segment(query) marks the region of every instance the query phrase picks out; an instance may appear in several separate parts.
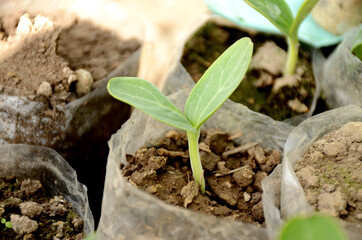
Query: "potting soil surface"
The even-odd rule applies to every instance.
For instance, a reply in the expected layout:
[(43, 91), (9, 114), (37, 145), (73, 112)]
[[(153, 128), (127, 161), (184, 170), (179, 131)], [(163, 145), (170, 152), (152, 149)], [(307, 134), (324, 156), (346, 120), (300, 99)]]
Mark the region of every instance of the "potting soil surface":
[(49, 99), (53, 106), (61, 103), (66, 104), (86, 94), (97, 86), (96, 82), (104, 77), (113, 70), (139, 47), (139, 43), (135, 41), (122, 41), (116, 34), (101, 28), (88, 21), (73, 19), (63, 19), (59, 16), (54, 17), (54, 21), (41, 15), (32, 16), (28, 14), (19, 13), (0, 17), (0, 90), (8, 94), (26, 96), (31, 100), (42, 101)]
[(295, 169), (296, 174), (304, 189), (307, 200), (313, 207), (322, 212), (345, 220), (351, 222), (362, 222), (362, 127), (362, 122), (351, 122), (336, 130), (327, 134), (313, 143), (313, 144), (305, 153), (302, 159), (297, 162)]
[(201, 133), (199, 147), (206, 183), (206, 194), (202, 194), (198, 186), (193, 179), (188, 154), (187, 138), (185, 132), (169, 131), (161, 142), (152, 147), (138, 149), (134, 156), (130, 155), (125, 156), (128, 162), (125, 166), (121, 165), (124, 176), (137, 187), (157, 197), (170, 204), (180, 206), (205, 214), (241, 221), (248, 223), (263, 224), (264, 220), (263, 209), (261, 197), (262, 193), (261, 180), (269, 175), (282, 158), (278, 151), (266, 151), (255, 142), (236, 147), (232, 140), (242, 134), (231, 135), (225, 132), (217, 130), (209, 130)]
[[(83, 221), (74, 211), (70, 203), (65, 200), (62, 196), (49, 196), (44, 189), (39, 181), (28, 179), (21, 181), (17, 180), (14, 176), (0, 177), (0, 239), (7, 240), (22, 239), (33, 240), (40, 239), (44, 240), (63, 239), (71, 239), (80, 240), (84, 238), (83, 229)], [(10, 222), (11, 226), (6, 227), (6, 222)]]

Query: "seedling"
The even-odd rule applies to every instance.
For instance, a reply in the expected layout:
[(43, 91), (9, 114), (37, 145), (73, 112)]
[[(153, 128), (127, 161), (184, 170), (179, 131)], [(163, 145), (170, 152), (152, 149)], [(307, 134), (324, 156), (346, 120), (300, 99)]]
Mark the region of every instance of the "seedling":
[(224, 52), (208, 69), (193, 88), (186, 102), (183, 113), (175, 106), (151, 83), (143, 79), (131, 77), (117, 77), (110, 80), (108, 84), (108, 92), (114, 97), (119, 100), (129, 104), (156, 119), (167, 124), (186, 131), (188, 140), (190, 160), (194, 179), (200, 186), (202, 193), (205, 193), (205, 182), (199, 154), (198, 141), (200, 133), (200, 127), (226, 100), (230, 96), (240, 83), (244, 77), (249, 64), (251, 60), (253, 45), (249, 38), (244, 38), (237, 41)]
[(6, 220), (5, 218), (1, 218), (1, 224), (4, 224), (5, 226), (6, 227), (2, 230), (4, 231), (8, 229), (12, 228), (12, 226), (11, 222)]
[(289, 240), (291, 239), (296, 240), (302, 240), (306, 239), (311, 240), (346, 240), (348, 239), (344, 231), (338, 224), (334, 219), (320, 215), (316, 214), (311, 216), (296, 217), (288, 221), (283, 228), (279, 236), (278, 240)]
[(301, 6), (295, 18), (294, 17), (291, 10), (288, 5), (284, 0), (245, 0), (245, 2), (262, 14), (284, 34), (287, 36), (288, 44), (288, 55), (284, 75), (294, 75), (298, 58), (299, 45), (298, 38), (298, 30), (302, 22), (305, 18), (310, 12), (319, 0), (306, 0)]

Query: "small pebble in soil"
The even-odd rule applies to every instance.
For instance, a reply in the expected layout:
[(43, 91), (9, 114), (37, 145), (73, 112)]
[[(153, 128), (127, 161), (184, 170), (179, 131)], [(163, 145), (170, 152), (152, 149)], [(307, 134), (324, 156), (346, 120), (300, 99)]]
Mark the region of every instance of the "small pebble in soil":
[(76, 91), (79, 96), (82, 96), (90, 92), (93, 84), (93, 79), (91, 73), (84, 69), (79, 69), (75, 71), (77, 80), (76, 87)]

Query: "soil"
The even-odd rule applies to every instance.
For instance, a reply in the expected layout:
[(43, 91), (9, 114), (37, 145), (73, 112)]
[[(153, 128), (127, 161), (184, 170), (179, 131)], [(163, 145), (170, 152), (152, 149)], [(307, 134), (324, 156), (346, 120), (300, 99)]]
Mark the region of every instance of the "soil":
[(313, 143), (311, 147), (306, 151), (301, 160), (299, 160), (295, 167), (296, 174), (304, 189), (307, 200), (317, 210), (349, 222), (353, 222), (362, 223), (362, 122), (351, 122), (334, 131), (327, 134)]
[(200, 78), (207, 69), (224, 51), (236, 41), (243, 37), (250, 37), (254, 44), (254, 53), (253, 58), (246, 76), (242, 82), (229, 99), (243, 104), (252, 110), (265, 114), (276, 120), (284, 120), (300, 114), (308, 112), (313, 100), (315, 89), (315, 83), (310, 62), (310, 53), (300, 48), (299, 59), (295, 75), (287, 77), (282, 76), (285, 65), (287, 53), (286, 54), (287, 45), (284, 38), (273, 35), (260, 34), (252, 31), (242, 31), (236, 28), (220, 26), (214, 23), (209, 22), (192, 36), (188, 41), (185, 46), (181, 62), (196, 82)]
[(65, 26), (56, 23), (64, 19), (54, 18), (58, 21), (53, 21), (49, 18), (39, 15), (34, 16), (20, 13), (0, 17), (0, 81), (1, 91), (8, 94), (27, 96), (30, 100), (41, 101), (50, 101), (51, 105), (65, 104), (83, 96), (98, 86), (97, 81), (103, 78), (113, 70), (130, 55), (139, 48), (139, 43), (135, 41), (122, 41), (116, 34), (102, 29), (88, 21), (79, 20), (75, 18)]
[(262, 193), (261, 180), (269, 175), (282, 158), (278, 151), (266, 151), (255, 142), (236, 147), (233, 140), (242, 134), (231, 135), (219, 130), (212, 129), (201, 133), (199, 147), (206, 183), (206, 191), (205, 195), (200, 192), (199, 188), (193, 179), (189, 159), (186, 132), (169, 131), (161, 142), (153, 146), (140, 148), (134, 155), (126, 155), (127, 164), (121, 166), (124, 176), (137, 187), (153, 195), (170, 204), (187, 208), (201, 213), (260, 225), (264, 223), (263, 206), (261, 197)]
[[(13, 176), (8, 176), (0, 178), (0, 217), (2, 221), (0, 225), (0, 239), (25, 239), (29, 240), (42, 239), (74, 239), (79, 240), (84, 238), (83, 227), (83, 221), (72, 209), (72, 205), (65, 200), (62, 196), (49, 196), (44, 189), (38, 180), (26, 179), (22, 181)], [(5, 222), (10, 222), (12, 227), (6, 227)]]

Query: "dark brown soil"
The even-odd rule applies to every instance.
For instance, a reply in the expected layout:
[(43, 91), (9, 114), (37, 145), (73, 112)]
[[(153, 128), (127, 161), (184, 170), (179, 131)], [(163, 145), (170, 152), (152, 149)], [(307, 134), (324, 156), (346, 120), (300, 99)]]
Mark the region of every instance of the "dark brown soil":
[(315, 142), (305, 153), (302, 159), (296, 164), (295, 168), (296, 174), (304, 189), (307, 200), (310, 204), (318, 210), (324, 213), (329, 214), (335, 217), (339, 217), (347, 221), (361, 223), (362, 221), (362, 122), (353, 122), (345, 125), (341, 128), (327, 134)]
[[(29, 240), (42, 239), (74, 239), (79, 240), (84, 238), (83, 227), (83, 220), (72, 210), (72, 206), (61, 196), (49, 196), (43, 188), (41, 184), (38, 180), (32, 180), (28, 179), (21, 181), (12, 176), (0, 178), (0, 217), (3, 221), (0, 225), (0, 239), (25, 239)], [(11, 222), (11, 228), (5, 226), (5, 222)]]
[(154, 146), (141, 148), (133, 156), (127, 155), (127, 166), (121, 166), (124, 176), (137, 187), (161, 199), (170, 204), (187, 208), (205, 214), (241, 221), (248, 223), (263, 224), (264, 219), (261, 195), (262, 195), (261, 181), (269, 174), (280, 161), (281, 156), (278, 151), (267, 152), (255, 143), (250, 143), (236, 147), (232, 139), (240, 136), (240, 134), (232, 136), (225, 132), (217, 130), (211, 130), (201, 134), (199, 147), (201, 159), (204, 169), (206, 184), (206, 195), (202, 194), (193, 179), (189, 162), (186, 133), (182, 132), (170, 131), (162, 141)]
[(0, 17), (0, 90), (7, 94), (27, 96), (30, 100), (43, 101), (50, 99), (52, 105), (68, 103), (86, 94), (98, 86), (97, 81), (103, 78), (113, 70), (140, 46), (136, 41), (122, 41), (116, 34), (100, 28), (89, 22), (75, 19), (66, 27), (40, 15), (19, 14)]
[(306, 51), (300, 50), (300, 57), (295, 75), (285, 78), (281, 77), (285, 66), (286, 56), (285, 51), (287, 47), (284, 38), (271, 35), (259, 34), (255, 32), (246, 32), (236, 28), (219, 26), (214, 23), (208, 23), (192, 36), (186, 44), (181, 62), (196, 82), (200, 78), (207, 69), (224, 51), (236, 41), (243, 37), (250, 37), (254, 44), (254, 52), (253, 59), (248, 72), (240, 85), (230, 98), (232, 100), (244, 104), (252, 110), (265, 114), (276, 120), (283, 120), (304, 113), (308, 112), (312, 102), (315, 90), (315, 83), (310, 62), (310, 54)]

